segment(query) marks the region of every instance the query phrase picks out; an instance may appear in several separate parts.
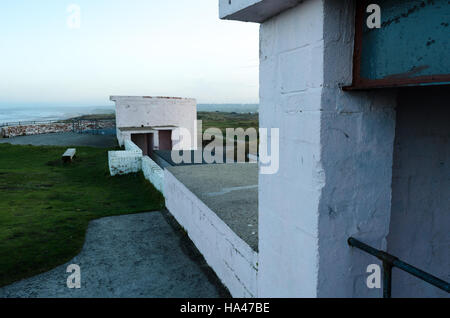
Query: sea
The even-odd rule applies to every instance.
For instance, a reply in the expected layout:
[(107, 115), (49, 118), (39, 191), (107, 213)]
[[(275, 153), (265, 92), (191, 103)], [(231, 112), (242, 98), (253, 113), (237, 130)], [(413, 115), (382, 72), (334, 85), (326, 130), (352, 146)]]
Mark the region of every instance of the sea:
[[(53, 106), (49, 107), (37, 106), (26, 106), (14, 107), (2, 106), (0, 109), (0, 125), (8, 123), (30, 121), (36, 121), (59, 120), (71, 118), (83, 115), (97, 114), (114, 113), (114, 106), (94, 106), (72, 107), (61, 107)], [(198, 104), (197, 109), (204, 112), (218, 112), (253, 113), (258, 113), (258, 104)]]

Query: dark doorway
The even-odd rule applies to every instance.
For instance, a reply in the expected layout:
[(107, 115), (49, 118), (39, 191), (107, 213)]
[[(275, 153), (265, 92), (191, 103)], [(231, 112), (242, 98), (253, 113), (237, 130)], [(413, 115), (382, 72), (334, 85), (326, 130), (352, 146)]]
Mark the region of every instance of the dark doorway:
[(136, 144), (143, 152), (143, 155), (148, 156), (152, 153), (154, 147), (153, 146), (153, 133), (149, 133), (145, 134), (132, 134), (131, 137), (132, 142)]
[[(448, 87), (435, 87), (431, 87), (401, 89), (399, 93), (397, 110), (392, 187), (392, 201), (390, 225), (390, 231), (387, 241), (389, 252), (403, 260), (423, 269), (444, 280), (449, 280), (450, 257), (449, 248), (450, 206), (450, 111), (448, 104), (450, 93)], [(392, 296), (397, 297), (448, 297), (447, 293), (399, 270), (393, 277)]]
[(159, 133), (159, 150), (172, 150), (172, 130), (160, 130)]

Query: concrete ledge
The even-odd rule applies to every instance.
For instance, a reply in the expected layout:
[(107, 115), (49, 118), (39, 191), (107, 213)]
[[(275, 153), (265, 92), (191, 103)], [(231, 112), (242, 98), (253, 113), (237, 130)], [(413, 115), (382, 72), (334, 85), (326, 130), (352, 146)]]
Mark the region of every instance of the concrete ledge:
[(163, 187), (164, 183), (164, 173), (163, 169), (156, 164), (151, 158), (147, 156), (143, 156), (142, 161), (142, 170), (145, 177), (148, 181), (152, 183), (157, 190), (164, 194), (164, 191)]
[(135, 144), (130, 140), (125, 140), (124, 144), (125, 146), (126, 151), (135, 153), (136, 154), (142, 156), (143, 154), (142, 150)]
[(304, 0), (219, 0), (219, 14), (221, 19), (242, 21), (247, 22), (254, 22), (261, 23), (274, 16), (279, 14), (284, 11), (297, 5)]
[(164, 180), (164, 193), (166, 200), (166, 207), (175, 218), (180, 225), (186, 230), (190, 238), (204, 257), (209, 266), (214, 270), (219, 278), (229, 290), (233, 297), (257, 297), (257, 277), (258, 255), (251, 247), (240, 238), (207, 206), (183, 184), (175, 178), (173, 174), (166, 169)]

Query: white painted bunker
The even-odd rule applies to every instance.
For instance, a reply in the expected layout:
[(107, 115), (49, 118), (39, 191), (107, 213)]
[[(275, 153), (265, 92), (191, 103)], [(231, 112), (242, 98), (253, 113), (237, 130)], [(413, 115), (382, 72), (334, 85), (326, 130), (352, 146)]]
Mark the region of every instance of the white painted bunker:
[[(131, 140), (143, 150), (144, 155), (148, 155), (154, 150), (171, 150), (173, 149), (186, 150), (196, 149), (197, 143), (196, 133), (197, 105), (195, 99), (168, 97), (126, 96), (111, 96), (110, 99), (116, 103), (116, 115), (117, 137), (120, 145), (122, 146), (125, 140)], [(190, 138), (183, 138), (183, 131), (190, 133)]]

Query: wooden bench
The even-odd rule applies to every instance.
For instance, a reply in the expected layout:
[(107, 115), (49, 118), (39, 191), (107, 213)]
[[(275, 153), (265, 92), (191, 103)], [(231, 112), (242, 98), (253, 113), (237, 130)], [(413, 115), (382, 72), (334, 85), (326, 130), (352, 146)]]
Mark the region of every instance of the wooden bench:
[(64, 163), (68, 163), (72, 162), (74, 157), (75, 157), (76, 151), (76, 149), (74, 148), (70, 148), (65, 151), (65, 152), (62, 156), (62, 160)]

